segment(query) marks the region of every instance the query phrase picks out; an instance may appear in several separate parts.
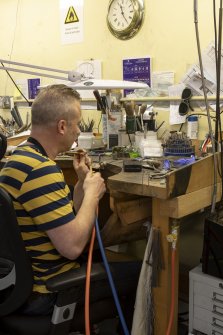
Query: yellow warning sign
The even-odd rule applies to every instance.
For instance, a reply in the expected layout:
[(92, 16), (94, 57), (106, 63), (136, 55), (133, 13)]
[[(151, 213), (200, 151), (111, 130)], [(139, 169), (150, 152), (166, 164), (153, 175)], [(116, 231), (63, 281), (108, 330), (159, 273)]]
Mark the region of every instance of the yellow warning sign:
[(73, 6), (71, 6), (71, 8), (70, 6), (65, 20), (65, 24), (73, 23), (75, 22), (79, 22), (78, 16), (77, 15), (75, 11)]

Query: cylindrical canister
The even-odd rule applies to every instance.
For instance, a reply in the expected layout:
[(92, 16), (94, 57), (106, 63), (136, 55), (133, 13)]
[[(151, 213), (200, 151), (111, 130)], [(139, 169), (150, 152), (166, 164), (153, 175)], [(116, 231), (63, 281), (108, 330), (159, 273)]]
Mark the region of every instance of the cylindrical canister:
[(198, 137), (198, 116), (196, 115), (190, 115), (187, 120), (187, 136), (191, 139), (197, 139)]

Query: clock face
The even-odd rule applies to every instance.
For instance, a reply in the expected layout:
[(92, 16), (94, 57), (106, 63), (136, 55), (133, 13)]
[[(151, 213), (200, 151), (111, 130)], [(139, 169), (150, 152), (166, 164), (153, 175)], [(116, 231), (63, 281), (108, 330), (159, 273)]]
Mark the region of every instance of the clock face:
[(111, 4), (109, 11), (109, 21), (112, 27), (116, 30), (120, 30), (120, 31), (124, 30), (129, 27), (131, 23), (133, 20), (134, 14), (134, 10), (133, 1), (129, 0), (114, 0)]
[(134, 36), (138, 31), (142, 24), (144, 13), (144, 0), (110, 0), (107, 17), (107, 21), (108, 27), (112, 34), (116, 37), (123, 40), (128, 39)]

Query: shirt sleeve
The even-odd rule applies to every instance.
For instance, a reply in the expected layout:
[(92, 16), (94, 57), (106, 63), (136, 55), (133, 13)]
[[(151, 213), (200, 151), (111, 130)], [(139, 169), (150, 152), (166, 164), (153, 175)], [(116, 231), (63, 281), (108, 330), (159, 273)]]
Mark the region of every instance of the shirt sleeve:
[(43, 164), (31, 172), (22, 186), (20, 191), (19, 202), (23, 205), (24, 209), (32, 219), (37, 228), (44, 231), (58, 227), (69, 222), (74, 219), (73, 204), (69, 197), (70, 193), (68, 186), (65, 182), (63, 174), (59, 168), (55, 165), (46, 166)]

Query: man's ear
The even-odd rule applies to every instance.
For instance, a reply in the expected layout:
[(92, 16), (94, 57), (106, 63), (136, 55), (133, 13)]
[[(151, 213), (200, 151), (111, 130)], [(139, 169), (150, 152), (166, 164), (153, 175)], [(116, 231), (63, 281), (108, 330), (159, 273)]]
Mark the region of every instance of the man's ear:
[(57, 129), (59, 134), (64, 135), (67, 125), (67, 124), (66, 120), (59, 120), (57, 125)]

